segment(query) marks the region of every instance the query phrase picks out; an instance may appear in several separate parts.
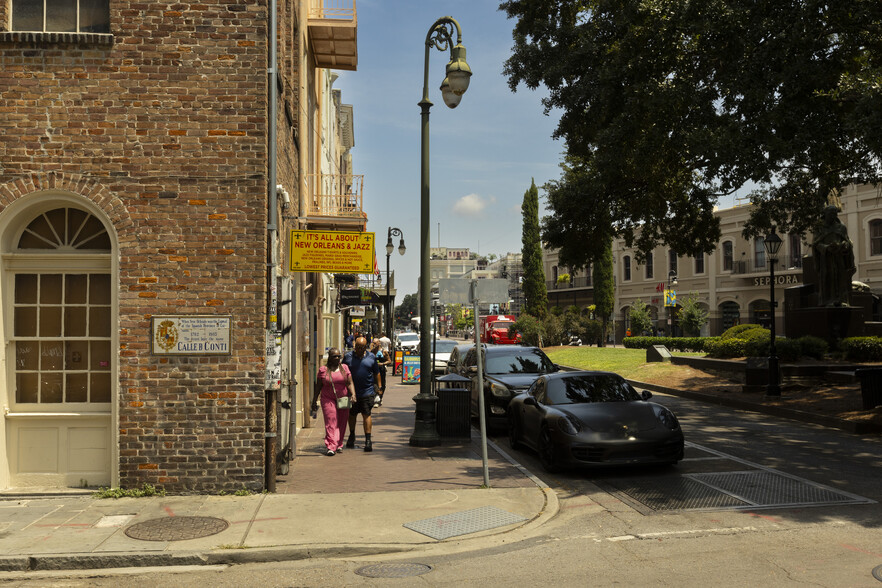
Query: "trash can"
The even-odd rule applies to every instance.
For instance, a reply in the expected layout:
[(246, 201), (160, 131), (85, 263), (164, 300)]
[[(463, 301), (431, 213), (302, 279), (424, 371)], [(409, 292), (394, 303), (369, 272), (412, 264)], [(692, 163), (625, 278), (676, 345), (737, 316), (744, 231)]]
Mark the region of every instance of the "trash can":
[(469, 440), (471, 436), (470, 409), (470, 380), (458, 374), (448, 374), (435, 380), (436, 384), (436, 394), (438, 398), (436, 423), (439, 436), (443, 438)]
[(855, 375), (859, 378), (861, 385), (862, 404), (864, 410), (870, 410), (877, 406), (882, 405), (882, 368), (862, 368), (855, 370)]

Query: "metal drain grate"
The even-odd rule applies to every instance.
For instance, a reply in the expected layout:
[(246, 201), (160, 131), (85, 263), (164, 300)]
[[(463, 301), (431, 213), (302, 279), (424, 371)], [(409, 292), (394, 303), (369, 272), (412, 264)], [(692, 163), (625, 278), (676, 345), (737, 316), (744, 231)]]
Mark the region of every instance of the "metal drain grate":
[(711, 488), (704, 484), (684, 476), (666, 476), (657, 478), (623, 479), (605, 480), (600, 486), (608, 486), (655, 511), (689, 510), (698, 509), (723, 509), (747, 506), (746, 502)]
[(525, 518), (491, 506), (487, 506), (407, 523), (402, 526), (435, 539), (440, 540), (455, 536), (463, 535), (518, 523), (526, 520)]
[(632, 500), (654, 511), (699, 510), (717, 510), (846, 504), (865, 504), (873, 501), (805, 480), (765, 470), (748, 471), (698, 473), (650, 478), (608, 479), (598, 484), (606, 490)]
[(401, 578), (412, 577), (422, 575), (432, 571), (433, 567), (423, 564), (401, 563), (397, 564), (375, 564), (361, 567), (355, 570), (356, 575), (373, 578)]
[(224, 519), (212, 517), (182, 516), (175, 516), (149, 520), (136, 524), (125, 529), (125, 534), (133, 539), (149, 541), (175, 541), (201, 538), (219, 533), (226, 529), (230, 524)]
[(720, 491), (742, 499), (754, 506), (789, 506), (793, 505), (808, 506), (817, 504), (856, 503), (855, 497), (840, 492), (828, 487), (802, 480), (766, 471), (757, 472), (734, 472), (691, 474), (690, 477)]

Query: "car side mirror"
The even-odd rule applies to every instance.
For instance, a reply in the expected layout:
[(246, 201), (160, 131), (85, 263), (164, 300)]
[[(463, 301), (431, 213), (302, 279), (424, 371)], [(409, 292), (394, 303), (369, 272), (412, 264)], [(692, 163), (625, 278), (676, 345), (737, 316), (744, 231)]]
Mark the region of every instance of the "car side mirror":
[(534, 406), (538, 406), (538, 403), (534, 396), (530, 396), (528, 395), (524, 400), (524, 404), (527, 405)]
[(647, 390), (643, 390), (641, 394), (642, 398), (644, 401), (648, 401), (652, 397), (652, 393)]

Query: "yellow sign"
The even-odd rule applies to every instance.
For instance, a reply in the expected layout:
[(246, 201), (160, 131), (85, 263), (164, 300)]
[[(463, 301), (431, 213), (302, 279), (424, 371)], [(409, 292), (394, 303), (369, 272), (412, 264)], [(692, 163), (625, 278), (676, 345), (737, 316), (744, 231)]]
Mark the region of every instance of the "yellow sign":
[(289, 266), (291, 271), (298, 272), (320, 271), (325, 272), (360, 273), (369, 274), (374, 272), (374, 232), (301, 231), (293, 230), (290, 234), (290, 245)]
[(664, 307), (673, 307), (677, 306), (676, 294), (676, 290), (669, 290), (665, 289), (664, 292)]

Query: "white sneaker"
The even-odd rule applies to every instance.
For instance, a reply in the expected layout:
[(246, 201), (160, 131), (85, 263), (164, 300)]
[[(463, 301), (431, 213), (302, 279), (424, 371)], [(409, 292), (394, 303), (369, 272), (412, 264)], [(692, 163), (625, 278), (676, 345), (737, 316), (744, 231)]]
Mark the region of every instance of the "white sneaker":
[(374, 407), (378, 407), (380, 406), (382, 402), (382, 399), (378, 394), (375, 398), (373, 405)]

